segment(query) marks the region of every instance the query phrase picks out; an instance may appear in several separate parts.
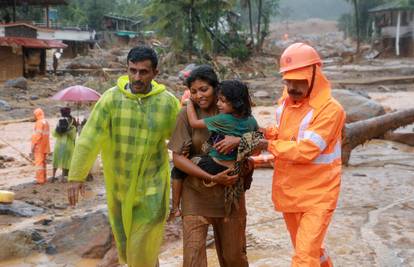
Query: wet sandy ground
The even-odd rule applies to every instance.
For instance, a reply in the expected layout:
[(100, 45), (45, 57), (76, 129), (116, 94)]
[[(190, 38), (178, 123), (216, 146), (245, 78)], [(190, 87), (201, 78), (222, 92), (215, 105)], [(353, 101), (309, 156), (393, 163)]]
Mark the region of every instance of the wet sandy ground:
[[(362, 148), (357, 148), (353, 153), (349, 167), (344, 168), (340, 199), (326, 239), (326, 247), (336, 266), (414, 266), (414, 197), (412, 193), (414, 188), (414, 149), (406, 146), (391, 142), (374, 140)], [(280, 213), (274, 212), (271, 200), (271, 170), (256, 170), (251, 190), (246, 195), (248, 210), (247, 234), (248, 254), (250, 266), (265, 267), (289, 267), (292, 253), (289, 237)], [(182, 259), (180, 253), (181, 245), (179, 241), (170, 245), (170, 249), (161, 254), (161, 260), (162, 266), (180, 266)], [(209, 259), (209, 266), (218, 266), (214, 248), (210, 247), (208, 251)]]

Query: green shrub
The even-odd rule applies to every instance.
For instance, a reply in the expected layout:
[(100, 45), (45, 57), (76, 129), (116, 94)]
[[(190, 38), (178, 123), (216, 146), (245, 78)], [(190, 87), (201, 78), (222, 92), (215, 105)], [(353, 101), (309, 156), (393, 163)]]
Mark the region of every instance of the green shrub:
[(246, 46), (242, 44), (238, 44), (238, 45), (231, 47), (228, 52), (228, 55), (233, 58), (237, 58), (239, 60), (243, 62), (248, 60), (251, 54), (251, 52)]

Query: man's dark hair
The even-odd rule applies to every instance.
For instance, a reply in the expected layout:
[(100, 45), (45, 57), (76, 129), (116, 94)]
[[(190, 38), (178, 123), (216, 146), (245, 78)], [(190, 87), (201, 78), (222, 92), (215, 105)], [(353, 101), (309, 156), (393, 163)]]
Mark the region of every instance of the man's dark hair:
[(238, 80), (226, 80), (221, 82), (218, 86), (218, 93), (224, 96), (228, 102), (230, 102), (236, 114), (241, 116), (246, 117), (250, 116), (252, 112), (251, 107), (251, 99), (249, 93), (248, 88), (246, 84)]
[(185, 83), (188, 88), (190, 88), (193, 82), (197, 81), (195, 80), (200, 80), (205, 82), (209, 84), (209, 85), (213, 87), (215, 94), (216, 92), (219, 81), (217, 76), (214, 70), (210, 65), (205, 64), (199, 66), (193, 70), (191, 72), (188, 78), (186, 79)]
[(129, 51), (129, 52), (127, 56), (127, 65), (129, 61), (130, 61), (134, 63), (146, 60), (150, 60), (152, 64), (152, 68), (156, 70), (158, 63), (158, 58), (156, 53), (152, 48), (145, 46), (138, 46), (133, 48)]

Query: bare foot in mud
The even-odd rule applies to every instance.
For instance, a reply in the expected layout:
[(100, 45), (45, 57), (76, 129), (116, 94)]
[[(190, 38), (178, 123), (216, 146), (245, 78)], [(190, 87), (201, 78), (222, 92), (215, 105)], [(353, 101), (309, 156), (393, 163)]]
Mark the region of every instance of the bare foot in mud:
[(172, 221), (179, 217), (181, 217), (182, 214), (180, 209), (174, 209), (176, 210), (171, 210), (171, 211), (167, 219), (167, 223), (168, 222)]

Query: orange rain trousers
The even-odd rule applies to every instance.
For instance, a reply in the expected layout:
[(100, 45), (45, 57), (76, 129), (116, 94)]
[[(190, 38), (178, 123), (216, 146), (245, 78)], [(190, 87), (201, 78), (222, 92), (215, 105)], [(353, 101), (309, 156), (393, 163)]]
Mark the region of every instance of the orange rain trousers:
[(323, 247), (323, 243), (327, 230), (328, 226), (333, 214), (333, 210), (311, 210), (306, 212), (290, 213), (282, 213), (291, 238), (295, 251), (292, 261), (291, 267), (334, 267), (331, 260)]
[(36, 175), (36, 180), (38, 184), (42, 184), (46, 183), (47, 179), (46, 178), (47, 173), (46, 164), (47, 154), (41, 153), (35, 153), (34, 156), (35, 165)]

